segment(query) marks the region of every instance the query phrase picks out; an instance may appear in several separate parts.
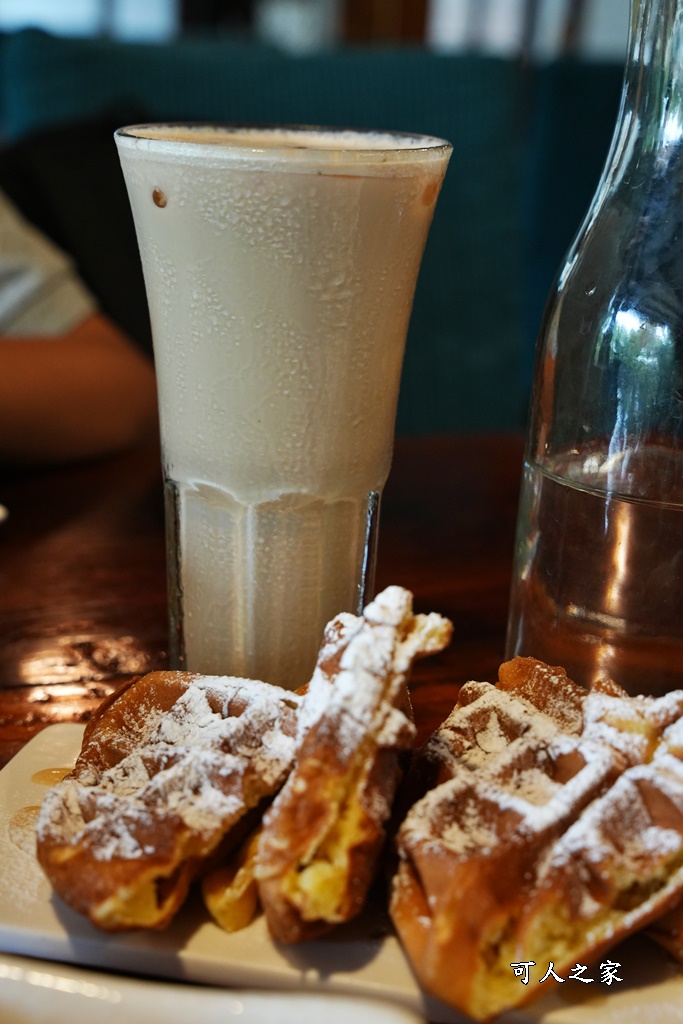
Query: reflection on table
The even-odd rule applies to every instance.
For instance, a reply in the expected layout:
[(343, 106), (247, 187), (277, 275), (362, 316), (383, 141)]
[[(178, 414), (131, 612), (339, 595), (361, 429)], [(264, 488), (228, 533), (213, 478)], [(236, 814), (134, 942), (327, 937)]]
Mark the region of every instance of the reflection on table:
[[(0, 526), (0, 763), (4, 764), (36, 731), (55, 721), (85, 721), (101, 699), (129, 676), (167, 665), (167, 636), (163, 509), (159, 453), (155, 450), (139, 450), (99, 462), (64, 468), (6, 472), (0, 500), (11, 512)], [(397, 442), (393, 469), (384, 495), (380, 534), (377, 589), (396, 582), (414, 591), (416, 611), (438, 611), (454, 620), (454, 639), (446, 653), (417, 664), (411, 684), (419, 739), (435, 728), (452, 706), (460, 684), (469, 678), (494, 679), (503, 651), (516, 509), (523, 443), (518, 435), (457, 436), (438, 438), (403, 438)]]

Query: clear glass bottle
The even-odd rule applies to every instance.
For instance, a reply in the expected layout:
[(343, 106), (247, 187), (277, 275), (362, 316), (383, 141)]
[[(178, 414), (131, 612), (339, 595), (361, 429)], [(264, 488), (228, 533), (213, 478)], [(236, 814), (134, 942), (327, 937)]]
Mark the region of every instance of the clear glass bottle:
[(659, 693), (683, 685), (683, 0), (632, 0), (630, 41), (620, 111), (610, 153), (592, 205), (561, 270), (547, 306), (539, 338), (519, 516), (506, 655), (526, 654), (563, 667), (583, 686), (608, 676), (632, 692)]

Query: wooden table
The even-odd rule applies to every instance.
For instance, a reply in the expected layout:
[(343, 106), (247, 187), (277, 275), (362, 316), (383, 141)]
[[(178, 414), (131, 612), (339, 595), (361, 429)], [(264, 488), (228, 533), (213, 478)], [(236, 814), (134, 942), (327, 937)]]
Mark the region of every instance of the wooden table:
[[(0, 473), (0, 502), (9, 508), (9, 518), (0, 525), (0, 767), (39, 729), (55, 721), (85, 721), (102, 697), (132, 675), (167, 664), (167, 636), (162, 495), (158, 451), (140, 450), (91, 464), (55, 469)], [(426, 737), (452, 707), (459, 685), (469, 678), (493, 679), (502, 656), (522, 448), (520, 436), (493, 436), (399, 439), (382, 509), (377, 588), (396, 582), (414, 591), (417, 611), (437, 610), (454, 620), (454, 640), (447, 652), (417, 664), (412, 685), (419, 739)]]

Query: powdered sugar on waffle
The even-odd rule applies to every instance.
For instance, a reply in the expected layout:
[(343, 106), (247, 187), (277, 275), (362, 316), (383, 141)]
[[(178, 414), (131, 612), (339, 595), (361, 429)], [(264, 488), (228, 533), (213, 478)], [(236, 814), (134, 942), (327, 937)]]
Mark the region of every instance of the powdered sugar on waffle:
[(389, 746), (407, 726), (405, 716), (394, 707), (414, 658), (445, 646), (444, 636), (448, 631), (446, 620), (436, 614), (414, 616), (412, 610), (412, 593), (394, 585), (385, 589), (364, 611), (362, 617), (346, 615), (337, 617), (328, 627), (316, 668), (305, 697), (300, 717), (300, 734), (308, 733), (324, 716), (338, 722), (338, 743), (342, 757), (350, 755), (367, 732), (371, 721), (375, 721), (374, 732)]
[(618, 761), (614, 752), (604, 747), (555, 732), (554, 737), (525, 736), (513, 741), (494, 763), (474, 773), (468, 770), (457, 771), (453, 777), (431, 791), (411, 809), (401, 829), (401, 839), (407, 848), (425, 842), (457, 856), (469, 856), (499, 847), (515, 836), (522, 840), (548, 832), (559, 832), (570, 823), (573, 815), (607, 787), (618, 771)]
[(605, 744), (620, 752), (629, 766), (649, 761), (653, 756), (665, 730), (683, 715), (683, 691), (672, 691), (658, 698), (642, 696), (632, 697), (593, 690), (588, 693), (583, 704), (584, 736)]
[(338, 670), (341, 653), (349, 642), (352, 635), (360, 628), (362, 621), (359, 617), (346, 613), (342, 613), (330, 622), (326, 627), (316, 666), (308, 687), (299, 715), (298, 738), (300, 742), (314, 723), (319, 719), (327, 707), (334, 678)]
[(519, 739), (526, 740), (551, 741), (558, 733), (557, 721), (551, 716), (542, 712), (527, 700), (509, 694), (488, 683), (470, 681), (462, 687), (454, 710), (428, 741), (420, 754), (422, 758), (440, 765), (443, 776), (456, 774), (463, 769), (470, 771), (479, 770), (503, 756), (513, 742)]
[(401, 859), (392, 892), (390, 912), (415, 971), (426, 990), (474, 1019), (488, 1020), (528, 998), (509, 967), (517, 962), (541, 964), (551, 957), (560, 978), (576, 964), (591, 963), (635, 929), (645, 927), (680, 903), (683, 892), (683, 692), (671, 693), (661, 698), (631, 698), (606, 681), (589, 693), (580, 690), (561, 671), (521, 657), (501, 666), (498, 685), (468, 684), (456, 709), (418, 759), (413, 778), (417, 786), (439, 783), (412, 807), (399, 831), (398, 844)]
[[(486, 855), (510, 842), (522, 843), (545, 836), (535, 867), (535, 887), (572, 892), (576, 910), (589, 918), (597, 906), (592, 891), (599, 877), (604, 889), (616, 864), (621, 879), (632, 878), (635, 885), (640, 875), (683, 855), (683, 691), (674, 691), (659, 698), (626, 696), (613, 687), (588, 692), (582, 702), (583, 728), (579, 735), (565, 735), (558, 724), (568, 719), (562, 712), (561, 693), (553, 695), (552, 714), (545, 713), (525, 699), (486, 683), (468, 683), (463, 687), (456, 708), (423, 748), (422, 757), (439, 763), (444, 782), (426, 794), (410, 811), (399, 833), (404, 855), (423, 848), (459, 859)], [(662, 812), (662, 800), (669, 809), (670, 822)], [(647, 804), (654, 799), (657, 813)], [(567, 876), (559, 886), (557, 875)]]
[(444, 649), (450, 638), (451, 624), (439, 615), (413, 615), (412, 593), (394, 586), (381, 593), (356, 620), (346, 617), (330, 624), (316, 670), (306, 695), (302, 716), (306, 730), (298, 751), (296, 766), (264, 817), (255, 872), (269, 930), (283, 942), (298, 942), (360, 913), (375, 872), (400, 772), (400, 753), (411, 747), (415, 730), (409, 715), (407, 674), (415, 657)]
[[(629, 894), (630, 889), (647, 880), (652, 894), (656, 893), (658, 883), (663, 889), (672, 867), (683, 862), (683, 765), (676, 771), (667, 771), (654, 761), (629, 768), (619, 777), (610, 791), (592, 804), (555, 844), (540, 869), (538, 878), (539, 902), (546, 900), (546, 893), (563, 892), (573, 913), (587, 920), (613, 903), (618, 911), (628, 910), (628, 904), (619, 899), (619, 893)], [(531, 904), (529, 913), (535, 913)]]
[(209, 835), (222, 829), (227, 822), (240, 816), (245, 808), (245, 786), (258, 793), (272, 791), (290, 768), (295, 752), (295, 716), (302, 698), (263, 683), (222, 677), (194, 677), (168, 711), (144, 713), (137, 725), (137, 745), (117, 763), (101, 771), (86, 763), (52, 789), (46, 797), (37, 824), (37, 836), (62, 844), (88, 845), (95, 860), (142, 857), (151, 850), (149, 839), (157, 822), (175, 820), (195, 833)]

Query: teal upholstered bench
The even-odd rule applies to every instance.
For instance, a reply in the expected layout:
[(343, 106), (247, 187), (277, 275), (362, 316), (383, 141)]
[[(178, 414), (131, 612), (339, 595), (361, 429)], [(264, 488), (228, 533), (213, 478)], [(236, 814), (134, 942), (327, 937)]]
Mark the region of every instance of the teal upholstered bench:
[[(424, 258), (411, 321), (399, 407), (398, 430), (405, 433), (517, 429), (525, 422), (533, 326), (529, 322), (529, 286), (537, 287), (538, 274), (530, 276), (529, 226), (543, 224), (536, 218), (547, 169), (537, 147), (530, 146), (537, 75), (524, 74), (516, 62), (469, 56), (440, 56), (420, 50), (336, 50), (312, 56), (291, 57), (267, 48), (218, 40), (189, 40), (160, 46), (55, 38), (34, 30), (5, 37), (0, 48), (0, 113), (3, 136), (9, 143), (45, 129), (118, 110), (122, 119), (255, 121), (364, 126), (429, 133), (450, 139), (454, 150)], [(106, 237), (106, 222), (96, 227), (99, 238)], [(534, 180), (533, 193), (525, 185)]]

